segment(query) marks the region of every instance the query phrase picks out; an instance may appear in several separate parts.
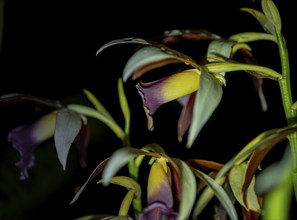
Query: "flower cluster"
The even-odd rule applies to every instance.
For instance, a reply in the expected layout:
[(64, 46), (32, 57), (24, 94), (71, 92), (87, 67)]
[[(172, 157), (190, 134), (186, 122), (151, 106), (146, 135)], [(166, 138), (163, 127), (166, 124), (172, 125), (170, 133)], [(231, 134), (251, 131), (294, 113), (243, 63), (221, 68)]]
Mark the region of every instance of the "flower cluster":
[[(214, 196), (218, 199), (218, 206), (214, 215), (216, 219), (239, 219), (235, 205), (240, 204), (243, 219), (258, 219), (262, 216), (269, 216), (269, 211), (265, 205), (270, 203), (264, 197), (269, 191), (271, 186), (265, 186), (267, 181), (262, 177), (270, 178), (271, 185), (277, 185), (279, 180), (264, 170), (260, 172), (259, 168), (263, 159), (272, 148), (282, 141), (288, 140), (293, 156), (284, 158), (278, 168), (290, 173), (297, 168), (296, 149), (297, 138), (296, 105), (292, 101), (289, 76), (288, 58), (284, 38), (281, 33), (281, 19), (278, 11), (272, 0), (262, 0), (263, 12), (248, 8), (241, 9), (249, 13), (259, 21), (266, 33), (248, 32), (236, 34), (226, 38), (205, 30), (166, 30), (159, 39), (124, 38), (108, 42), (97, 51), (97, 55), (112, 46), (124, 44), (137, 45), (136, 51), (129, 59), (124, 67), (122, 75), (118, 80), (118, 88), (119, 104), (125, 120), (125, 126), (121, 127), (94, 94), (84, 88), (83, 92), (91, 105), (72, 104), (64, 105), (40, 98), (18, 94), (9, 94), (1, 97), (0, 102), (5, 103), (25, 99), (50, 106), (54, 109), (32, 124), (18, 127), (9, 132), (8, 140), (19, 153), (21, 158), (15, 165), (20, 168), (20, 179), (30, 179), (29, 171), (35, 164), (34, 149), (50, 138), (54, 138), (58, 159), (65, 170), (68, 154), (73, 143), (77, 144), (80, 154), (80, 163), (84, 166), (90, 135), (88, 120), (92, 118), (104, 123), (122, 141), (122, 146), (109, 157), (100, 162), (83, 185), (79, 188), (70, 204), (76, 201), (90, 181), (101, 174), (98, 184), (106, 185), (113, 184), (122, 186), (128, 190), (117, 213), (103, 219), (137, 219), (141, 220), (164, 219), (197, 219)], [(228, 161), (224, 164), (213, 161), (197, 159), (184, 160), (169, 156), (163, 147), (156, 143), (150, 143), (141, 147), (134, 147), (130, 140), (130, 118), (129, 99), (126, 95), (124, 88), (127, 81), (132, 79), (142, 100), (144, 113), (147, 119), (147, 129), (154, 131), (154, 115), (162, 105), (176, 100), (181, 106), (181, 111), (177, 124), (177, 141), (186, 140), (186, 147), (191, 148), (199, 134), (220, 103), (223, 95), (223, 86), (227, 86), (225, 75), (236, 71), (243, 71), (250, 75), (256, 83), (256, 88), (263, 111), (267, 111), (267, 104), (262, 89), (263, 79), (279, 81), (288, 125), (281, 128), (275, 128), (259, 134)], [(250, 42), (267, 40), (278, 44), (283, 68), (281, 74), (271, 68), (259, 65), (251, 52)], [(183, 41), (203, 41), (208, 45), (204, 60), (196, 60), (185, 54), (173, 49), (173, 45)], [(172, 66), (178, 66), (170, 74), (153, 80), (148, 80), (144, 77), (157, 70)], [(147, 195), (143, 195), (143, 187), (139, 181), (141, 170), (145, 165), (149, 170), (146, 188)], [(127, 176), (117, 175), (118, 171), (127, 165), (129, 172)], [(293, 182), (295, 192), (297, 192), (297, 181), (294, 177), (287, 182)], [(98, 215), (90, 215), (79, 219), (96, 219)], [(234, 59), (236, 55), (240, 56), (245, 63)], [(279, 214), (286, 217), (286, 212)]]

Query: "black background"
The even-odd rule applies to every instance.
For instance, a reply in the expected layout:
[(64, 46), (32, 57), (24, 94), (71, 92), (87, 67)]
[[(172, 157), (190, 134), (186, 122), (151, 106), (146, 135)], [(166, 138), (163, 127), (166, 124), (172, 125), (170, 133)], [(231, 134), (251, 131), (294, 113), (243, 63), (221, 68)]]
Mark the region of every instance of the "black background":
[[(223, 37), (227, 37), (238, 32), (251, 31), (262, 31), (260, 25), (250, 14), (240, 11), (241, 6), (260, 9), (260, 1), (240, 0), (223, 1), (219, 0), (205, 1), (140, 1), (136, 2), (92, 1), (22, 1), (10, 0), (5, 2), (3, 42), (1, 52), (0, 79), (0, 95), (15, 92), (53, 99), (67, 98), (81, 93), (82, 88), (86, 88), (93, 92), (115, 116), (116, 120), (122, 120), (118, 107), (116, 91), (116, 81), (132, 51), (124, 45), (108, 49), (96, 57), (96, 50), (105, 43), (115, 39), (129, 37), (148, 37), (161, 34), (164, 30), (179, 29), (206, 29)], [(141, 105), (140, 99), (133, 85), (127, 88), (132, 111), (132, 140), (135, 146), (141, 146), (149, 142), (159, 142), (170, 155), (184, 159), (189, 158), (209, 159), (224, 163), (229, 159), (250, 140), (262, 131), (272, 128), (284, 126), (285, 124), (277, 82), (265, 80), (263, 88), (267, 98), (269, 108), (267, 112), (263, 113), (250, 77), (245, 73), (235, 73), (227, 76), (227, 85), (224, 89), (223, 100), (191, 149), (186, 149), (183, 143), (178, 143), (176, 139), (176, 124), (180, 109), (171, 110), (172, 103), (159, 109), (155, 116), (155, 132), (146, 131), (146, 121)], [(102, 192), (93, 184), (72, 207), (67, 205), (72, 198), (75, 186), (82, 184), (96, 165), (104, 158), (110, 155), (119, 143), (111, 143), (106, 140), (111, 135), (106, 131), (106, 138), (90, 146), (89, 151), (88, 167), (83, 170), (77, 169), (69, 182), (67, 182), (62, 190), (56, 190), (36, 207), (34, 212), (27, 214), (32, 218), (52, 219), (57, 218), (72, 219), (81, 215), (103, 211), (110, 212), (117, 209), (119, 202), (114, 198), (108, 198), (110, 192)], [(293, 9), (293, 1), (279, 1), (274, 1), (278, 8), (282, 17), (284, 35), (287, 41), (291, 64), (292, 81), (296, 83), (296, 67), (295, 62), (297, 55), (295, 39), (295, 15)], [(1, 147), (9, 147), (5, 140), (8, 129), (32, 120), (31, 106), (23, 105), (1, 107)], [(260, 63), (280, 71), (277, 48), (271, 43), (255, 43), (254, 52)], [(279, 147), (270, 156), (271, 161), (279, 158), (283, 149)], [(1, 158), (5, 157), (6, 151), (1, 149)], [(100, 145), (113, 145), (102, 149)], [(109, 202), (108, 207), (101, 205)], [(16, 211), (23, 210), (16, 206)], [(296, 90), (294, 96), (296, 101)]]

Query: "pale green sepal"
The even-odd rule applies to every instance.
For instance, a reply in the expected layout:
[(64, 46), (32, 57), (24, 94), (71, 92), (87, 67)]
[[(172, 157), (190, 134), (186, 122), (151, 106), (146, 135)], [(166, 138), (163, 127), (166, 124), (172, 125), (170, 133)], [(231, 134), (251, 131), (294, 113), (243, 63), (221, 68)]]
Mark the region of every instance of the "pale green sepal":
[(257, 77), (266, 78), (279, 81), (278, 80), (282, 79), (282, 75), (277, 72), (274, 70), (267, 67), (256, 65), (249, 64), (235, 63), (227, 62), (223, 62), (221, 63), (212, 63), (204, 65), (208, 72), (215, 73), (225, 72), (242, 71), (251, 71), (251, 74), (256, 74)]
[(58, 158), (63, 167), (64, 171), (66, 169), (66, 165), (69, 151), (72, 144), (78, 134), (80, 130), (82, 125), (82, 121), (79, 115), (69, 110), (64, 108), (65, 109), (58, 110), (56, 119), (55, 128), (54, 138), (56, 151), (57, 151)]
[(230, 40), (222, 39), (218, 39), (220, 40), (213, 40), (209, 45), (207, 51), (207, 60), (210, 62), (214, 62), (218, 61), (216, 59), (212, 59), (212, 57), (216, 56), (220, 56), (228, 58), (230, 58), (233, 46), (237, 43), (237, 42)]
[(127, 62), (124, 68), (123, 73), (123, 81), (126, 82), (128, 78), (132, 75), (134, 71), (142, 67), (150, 64), (153, 63), (159, 62), (163, 60), (170, 59), (174, 59), (178, 60), (176, 56), (167, 53), (161, 50), (160, 48), (156, 47), (144, 47), (135, 52), (130, 58)]
[(192, 210), (192, 208), (195, 202), (197, 188), (196, 185), (196, 180), (194, 175), (190, 167), (183, 161), (179, 159), (174, 158), (170, 158), (171, 162), (175, 164), (176, 168), (177, 166), (180, 174), (180, 175), (182, 187), (182, 192), (181, 199), (178, 210), (178, 218), (176, 219), (188, 219)]
[(199, 218), (199, 216), (204, 209), (212, 198), (216, 195), (217, 198), (221, 203), (227, 212), (231, 220), (237, 220), (238, 216), (235, 208), (230, 198), (224, 189), (221, 185), (225, 182), (226, 177), (222, 177), (216, 181), (210, 177), (206, 174), (198, 170), (193, 170), (193, 171), (197, 177), (198, 176), (208, 187), (203, 191), (198, 200), (195, 206), (193, 213), (193, 218), (195, 219)]
[(90, 117), (95, 118), (106, 124), (116, 135), (116, 136), (122, 140), (125, 136), (124, 132), (118, 124), (113, 120), (109, 117), (94, 109), (87, 106), (76, 104), (71, 104), (66, 107), (69, 109), (80, 114)]
[(217, 79), (207, 72), (203, 71), (201, 75), (201, 78), (199, 91), (196, 96), (194, 105), (193, 110), (193, 115), (191, 124), (189, 130), (188, 138), (187, 143), (187, 148), (191, 148), (192, 145), (198, 135), (205, 124), (211, 116), (217, 107), (221, 100), (223, 91), (221, 85)]
[(121, 148), (115, 151), (112, 155), (105, 168), (102, 173), (103, 185), (108, 185), (110, 180), (123, 166), (127, 165), (129, 161), (139, 155), (143, 155), (150, 156), (158, 158), (162, 156), (158, 154), (150, 152), (146, 152), (138, 149), (129, 147), (124, 147), (126, 148)]
[(83, 91), (87, 97), (89, 101), (93, 104), (97, 111), (103, 114), (107, 117), (108, 117), (113, 120), (114, 120), (107, 110), (105, 108), (101, 103), (95, 96), (95, 95), (88, 90), (87, 89), (83, 89)]
[(275, 35), (275, 29), (274, 25), (265, 15), (265, 14), (257, 10), (249, 8), (241, 8), (242, 11), (245, 11), (249, 13), (255, 17), (261, 25), (266, 32), (271, 34)]
[(239, 43), (246, 43), (261, 40), (265, 40), (272, 41), (276, 43), (277, 43), (277, 40), (275, 36), (271, 34), (258, 32), (245, 32), (241, 33), (235, 34), (229, 37), (230, 40), (233, 40)]
[(261, 3), (263, 11), (265, 15), (274, 25), (277, 32), (278, 33), (282, 32), (281, 31), (282, 26), (281, 22), (281, 18), (278, 10), (276, 6), (272, 0), (262, 0)]
[(125, 122), (125, 134), (128, 135), (130, 131), (130, 121), (131, 119), (129, 106), (127, 101), (123, 85), (122, 78), (119, 78), (118, 81), (118, 92), (120, 104), (122, 112), (124, 116)]

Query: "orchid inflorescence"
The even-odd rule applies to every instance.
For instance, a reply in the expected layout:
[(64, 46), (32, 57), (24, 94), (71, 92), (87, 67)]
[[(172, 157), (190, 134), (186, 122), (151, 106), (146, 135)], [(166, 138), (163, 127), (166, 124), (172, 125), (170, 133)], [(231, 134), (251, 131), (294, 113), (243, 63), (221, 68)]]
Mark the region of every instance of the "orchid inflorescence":
[[(113, 40), (99, 48), (97, 55), (111, 47), (126, 44), (136, 45), (135, 52), (126, 63), (121, 77), (118, 78), (118, 92), (120, 108), (125, 120), (125, 126), (121, 127), (96, 96), (87, 89), (83, 91), (90, 105), (84, 105), (75, 103), (64, 105), (58, 102), (21, 94), (6, 94), (1, 97), (1, 104), (7, 104), (20, 100), (32, 101), (54, 109), (32, 124), (18, 127), (9, 132), (8, 139), (19, 152), (21, 158), (15, 165), (21, 169), (20, 179), (30, 179), (29, 171), (35, 164), (34, 149), (53, 136), (59, 161), (65, 170), (70, 147), (75, 143), (86, 152), (90, 137), (88, 122), (89, 118), (97, 119), (105, 124), (121, 141), (122, 147), (118, 149), (108, 158), (100, 162), (83, 185), (79, 188), (70, 204), (75, 203), (89, 182), (99, 175), (101, 176), (97, 183), (105, 185), (114, 184), (122, 186), (128, 190), (117, 213), (111, 216), (102, 217), (102, 219), (138, 219), (142, 220), (159, 219), (197, 219), (214, 196), (219, 200), (214, 215), (214, 219), (239, 219), (236, 204), (240, 205), (243, 219), (269, 219), (269, 204), (276, 201), (265, 201), (265, 196), (270, 190), (264, 177), (269, 175), (268, 171), (259, 169), (262, 161), (270, 150), (279, 143), (288, 140), (292, 154), (286, 154), (277, 169), (286, 171), (287, 175), (283, 175), (289, 186), (291, 181), (297, 198), (297, 153), (297, 118), (296, 103), (292, 103), (288, 58), (284, 37), (281, 32), (281, 19), (275, 4), (270, 0), (261, 0), (263, 12), (249, 8), (241, 8), (254, 16), (266, 32), (244, 32), (225, 38), (205, 30), (166, 30), (159, 39), (128, 38)], [(154, 115), (160, 106), (176, 100), (182, 108), (177, 124), (177, 141), (182, 142), (186, 139), (186, 147), (191, 148), (197, 137), (220, 103), (223, 95), (223, 87), (227, 85), (225, 74), (243, 70), (253, 78), (263, 112), (267, 110), (267, 104), (262, 89), (263, 79), (279, 81), (286, 117), (288, 122), (286, 126), (265, 131), (253, 139), (228, 161), (224, 164), (209, 160), (193, 159), (184, 160), (169, 156), (163, 147), (156, 143), (150, 143), (141, 147), (134, 147), (130, 140), (130, 117), (129, 100), (125, 93), (125, 83), (130, 80), (135, 81), (136, 88), (141, 98), (147, 122), (147, 129), (154, 131)], [(281, 74), (271, 68), (258, 65), (248, 43), (261, 40), (271, 41), (278, 45), (282, 68)], [(183, 53), (173, 49), (173, 45), (184, 41), (203, 41), (208, 45), (204, 59), (198, 61)], [(154, 70), (165, 68), (172, 65), (178, 66), (171, 74), (152, 80), (145, 80), (144, 75), (151, 74)], [(142, 195), (143, 189), (139, 181), (142, 166), (150, 168), (147, 180), (147, 195)], [(128, 176), (117, 175), (118, 171), (127, 165), (129, 172)], [(269, 176), (271, 184), (276, 186), (282, 178)], [(78, 219), (99, 219), (101, 215), (92, 214)], [(245, 62), (234, 60), (235, 55), (240, 56)], [(80, 157), (81, 164), (85, 164), (85, 157)], [(281, 217), (289, 214), (280, 212)]]

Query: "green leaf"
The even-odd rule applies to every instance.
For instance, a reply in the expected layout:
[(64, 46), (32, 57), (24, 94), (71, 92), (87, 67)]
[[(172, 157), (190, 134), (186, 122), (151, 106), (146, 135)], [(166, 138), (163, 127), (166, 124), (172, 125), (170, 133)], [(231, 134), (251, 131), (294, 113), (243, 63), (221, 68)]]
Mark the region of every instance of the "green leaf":
[(200, 87), (195, 99), (194, 107), (193, 112), (193, 116), (189, 131), (187, 143), (187, 147), (190, 148), (201, 130), (213, 113), (217, 107), (221, 100), (223, 91), (221, 86), (219, 82), (211, 75), (207, 71), (203, 71), (201, 75)]
[(79, 189), (76, 193), (74, 197), (70, 203), (70, 205), (74, 203), (78, 198), (88, 183), (95, 177), (100, 173), (101, 173), (104, 168), (109, 160), (109, 158), (108, 158), (104, 160), (98, 165), (97, 166), (93, 171), (85, 182)]
[(271, 129), (267, 131), (263, 132), (257, 136), (252, 140), (238, 153), (230, 160), (226, 163), (218, 173), (216, 177), (217, 178), (219, 178), (225, 175), (235, 164), (239, 164), (243, 162), (247, 157), (251, 155), (251, 153), (257, 149), (262, 150), (260, 149), (264, 149), (267, 147), (271, 147), (286, 139), (288, 135), (292, 134), (297, 132), (297, 124), (294, 124), (289, 126), (278, 129)]
[(54, 137), (56, 150), (57, 150), (57, 154), (60, 162), (62, 164), (64, 171), (66, 168), (66, 166), (68, 154), (71, 146), (74, 140), (78, 134), (80, 130), (82, 125), (82, 121), (80, 117), (75, 113), (70, 111), (67, 109), (62, 109), (58, 111), (57, 112), (57, 116), (56, 120)]
[(97, 111), (101, 113), (107, 117), (108, 117), (112, 120), (114, 120), (107, 110), (105, 108), (101, 103), (95, 96), (95, 95), (90, 92), (89, 90), (85, 89), (83, 91), (87, 97), (89, 101), (93, 104)]
[(118, 89), (120, 104), (125, 120), (125, 132), (128, 136), (129, 133), (130, 127), (130, 121), (131, 119), (129, 106), (126, 97), (125, 92), (123, 87), (123, 83), (121, 78), (119, 78), (118, 81)]

